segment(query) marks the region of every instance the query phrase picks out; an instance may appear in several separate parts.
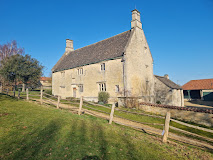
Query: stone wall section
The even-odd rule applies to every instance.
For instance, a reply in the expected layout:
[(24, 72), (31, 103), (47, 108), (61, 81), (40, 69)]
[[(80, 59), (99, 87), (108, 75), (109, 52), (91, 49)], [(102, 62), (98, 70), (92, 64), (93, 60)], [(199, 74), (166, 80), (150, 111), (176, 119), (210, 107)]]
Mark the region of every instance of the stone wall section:
[[(159, 107), (144, 105), (140, 105), (140, 109), (146, 112), (148, 112), (165, 116), (168, 111), (171, 113), (171, 117), (177, 119), (195, 123), (212, 127), (213, 125), (213, 114), (211, 113), (206, 113), (183, 110), (173, 109)], [(184, 108), (183, 106), (182, 108)]]
[(173, 89), (169, 87), (155, 77), (154, 80), (155, 78), (155, 103), (157, 102), (161, 102), (159, 103), (163, 104), (177, 106), (184, 106), (183, 90), (177, 89)]
[(149, 97), (149, 102), (154, 102), (154, 84), (153, 65), (153, 61), (148, 44), (147, 43), (143, 30), (137, 27), (136, 27), (132, 29), (132, 35), (128, 45), (127, 46), (124, 56), (125, 64), (124, 68), (125, 80), (125, 88), (128, 93), (126, 96), (145, 96)]
[[(123, 65), (121, 61), (123, 59), (119, 58), (118, 59), (110, 60), (84, 66), (53, 73), (52, 78), (53, 88), (52, 86), (53, 95), (58, 95), (62, 97), (63, 98), (69, 97), (73, 97), (74, 95), (74, 89), (76, 92), (76, 97), (78, 98), (83, 95), (85, 100), (93, 101), (97, 102), (98, 100), (98, 94), (100, 90), (99, 85), (101, 83), (105, 83), (106, 85), (106, 90), (110, 95), (110, 101), (117, 101), (117, 97), (121, 95), (121, 91), (123, 90)], [(83, 74), (79, 75), (78, 73), (78, 69), (83, 69)], [(105, 71), (101, 69), (101, 64), (102, 64), (105, 63)], [(79, 85), (83, 85), (83, 92), (80, 92)], [(119, 92), (116, 92), (116, 85), (119, 85)]]

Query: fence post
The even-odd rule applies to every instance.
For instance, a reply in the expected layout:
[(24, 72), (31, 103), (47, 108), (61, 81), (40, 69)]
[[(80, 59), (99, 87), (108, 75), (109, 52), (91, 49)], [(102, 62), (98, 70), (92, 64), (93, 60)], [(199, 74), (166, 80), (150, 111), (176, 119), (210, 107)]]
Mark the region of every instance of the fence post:
[(20, 90), (18, 88), (18, 99), (20, 99)]
[(29, 91), (27, 87), (26, 92), (26, 100), (29, 101)]
[(78, 115), (81, 115), (82, 106), (83, 104), (83, 96), (81, 96), (80, 99), (80, 103), (78, 113)]
[(9, 91), (8, 87), (7, 90), (7, 96), (9, 92)]
[(165, 124), (164, 128), (165, 130), (163, 136), (163, 141), (164, 143), (168, 141), (167, 140), (169, 130), (170, 116), (170, 112), (168, 112), (166, 113)]
[(41, 86), (40, 93), (41, 93), (40, 96), (40, 104), (44, 103), (43, 102), (42, 100), (43, 94), (43, 86)]
[(15, 86), (13, 92), (14, 95), (13, 95), (15, 98)]
[(59, 109), (59, 106), (61, 97), (59, 96), (58, 96), (57, 109)]
[(3, 93), (3, 87), (1, 83), (0, 86), (0, 93)]
[(112, 107), (109, 120), (109, 124), (112, 124), (113, 117), (115, 106), (115, 102), (114, 104), (113, 102)]

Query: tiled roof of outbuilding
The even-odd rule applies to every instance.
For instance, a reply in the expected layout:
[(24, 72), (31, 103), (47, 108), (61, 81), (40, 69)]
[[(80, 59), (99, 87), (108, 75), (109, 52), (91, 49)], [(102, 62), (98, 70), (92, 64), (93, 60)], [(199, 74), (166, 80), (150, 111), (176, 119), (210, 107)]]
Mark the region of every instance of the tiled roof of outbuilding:
[(46, 81), (51, 80), (51, 77), (40, 77), (40, 81)]
[(65, 53), (52, 69), (52, 72), (55, 72), (64, 70), (74, 68), (85, 65), (97, 63), (104, 60), (113, 59), (122, 56), (124, 52), (124, 50), (126, 46), (131, 34), (131, 30), (127, 31), (107, 39), (98, 42), (70, 52), (67, 56)]
[(188, 82), (182, 86), (183, 90), (200, 90), (207, 89), (205, 90), (213, 89), (213, 79), (202, 79), (198, 80), (192, 80)]
[(168, 79), (165, 77), (155, 75), (155, 77), (167, 86), (173, 89), (182, 89), (181, 86), (178, 85), (169, 79)]

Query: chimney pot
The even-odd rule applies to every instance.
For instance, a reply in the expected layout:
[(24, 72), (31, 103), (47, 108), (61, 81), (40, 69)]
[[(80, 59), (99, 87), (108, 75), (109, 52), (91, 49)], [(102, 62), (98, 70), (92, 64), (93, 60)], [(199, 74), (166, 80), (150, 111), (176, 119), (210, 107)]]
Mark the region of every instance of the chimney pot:
[(164, 77), (168, 79), (169, 79), (169, 78), (168, 74), (165, 74)]

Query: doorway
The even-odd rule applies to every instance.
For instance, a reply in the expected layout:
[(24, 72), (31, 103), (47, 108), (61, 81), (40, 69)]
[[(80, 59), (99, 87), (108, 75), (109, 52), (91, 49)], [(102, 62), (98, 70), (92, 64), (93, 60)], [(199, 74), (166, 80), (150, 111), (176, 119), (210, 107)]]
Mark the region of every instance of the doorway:
[(76, 88), (73, 88), (73, 97), (77, 98), (76, 97)]

